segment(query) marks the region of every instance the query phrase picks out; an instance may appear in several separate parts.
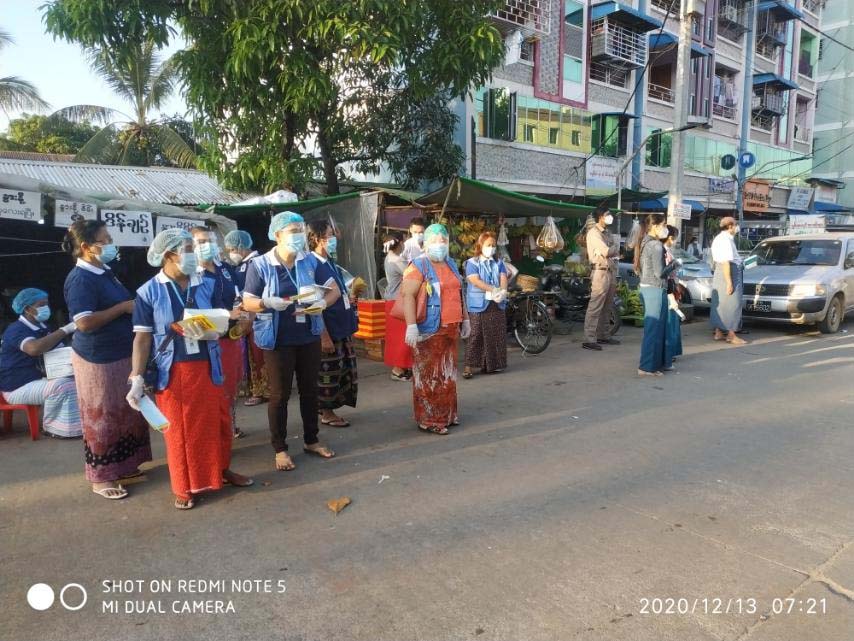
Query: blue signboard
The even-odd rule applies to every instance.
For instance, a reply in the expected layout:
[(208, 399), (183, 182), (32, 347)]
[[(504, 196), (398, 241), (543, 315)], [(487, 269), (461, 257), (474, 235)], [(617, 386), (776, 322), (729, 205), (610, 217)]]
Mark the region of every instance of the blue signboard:
[(755, 164), (756, 158), (754, 154), (748, 151), (744, 151), (746, 152), (741, 153), (738, 161), (741, 168), (747, 169), (751, 167)]

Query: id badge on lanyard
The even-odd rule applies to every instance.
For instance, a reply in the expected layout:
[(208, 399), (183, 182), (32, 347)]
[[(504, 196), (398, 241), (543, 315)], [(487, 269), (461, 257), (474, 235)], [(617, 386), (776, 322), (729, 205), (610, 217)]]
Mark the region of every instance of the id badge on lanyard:
[[(299, 274), (295, 261), (294, 268), (296, 272), (296, 279), (293, 277), (289, 268), (283, 265), (282, 266), (286, 273), (289, 279), (295, 287), (296, 294), (301, 294), (301, 289), (299, 283)], [(306, 321), (306, 316), (303, 314), (296, 314), (295, 312), (291, 312), (294, 314), (294, 319), (297, 324), (304, 324)]]
[[(195, 355), (200, 353), (200, 345), (198, 340), (184, 336), (183, 338), (186, 355)], [(185, 309), (191, 304), (191, 293), (192, 287), (188, 282), (186, 297), (183, 301), (178, 289), (172, 281), (170, 283), (177, 297), (183, 308)]]

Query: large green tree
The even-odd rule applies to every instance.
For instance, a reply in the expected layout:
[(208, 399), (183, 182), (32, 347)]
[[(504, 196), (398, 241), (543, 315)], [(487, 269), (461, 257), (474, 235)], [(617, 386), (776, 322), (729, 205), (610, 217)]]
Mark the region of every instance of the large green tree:
[(175, 88), (176, 68), (171, 60), (161, 61), (157, 53), (157, 46), (151, 41), (145, 41), (137, 45), (130, 43), (117, 52), (105, 47), (89, 49), (90, 60), (94, 71), (132, 108), (130, 115), (107, 107), (85, 104), (71, 106), (56, 111), (51, 117), (61, 118), (77, 122), (94, 122), (106, 125), (92, 136), (78, 152), (75, 160), (81, 162), (132, 165), (172, 164), (183, 167), (195, 167), (196, 155), (184, 139), (165, 121), (151, 118), (151, 112), (160, 108)]
[(76, 123), (60, 117), (49, 118), (45, 116), (25, 113), (22, 117), (11, 120), (7, 132), (0, 134), (0, 150), (21, 151), (60, 154), (76, 154), (91, 137), (97, 133), (98, 128), (88, 123)]
[[(0, 77), (0, 110), (7, 111), (30, 110), (40, 110), (48, 108), (49, 104), (41, 98), (36, 87), (29, 82), (17, 76)], [(9, 33), (0, 28), (0, 51), (13, 43), (13, 39)]]
[(297, 184), (308, 176), (323, 175), (329, 193), (336, 193), (344, 167), (370, 172), (385, 164), (407, 185), (423, 179), (445, 179), (457, 171), (462, 156), (451, 135), (457, 122), (447, 107), (447, 100), (485, 82), (504, 55), (502, 37), (487, 15), (503, 4), (502, 0), (117, 0), (55, 0), (46, 5), (45, 22), (50, 33), (88, 46), (126, 52), (129, 43), (150, 41), (163, 46), (173, 35), (170, 25), (177, 24), (189, 46), (176, 56), (189, 103), (210, 142), (202, 164), (231, 187), (270, 189)]

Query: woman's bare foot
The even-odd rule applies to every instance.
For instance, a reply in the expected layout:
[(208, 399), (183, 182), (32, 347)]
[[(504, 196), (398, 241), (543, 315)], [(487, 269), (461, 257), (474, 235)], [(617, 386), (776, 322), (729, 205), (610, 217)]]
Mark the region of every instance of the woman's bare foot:
[(319, 443), (307, 444), (303, 448), (306, 453), (318, 456), (327, 459), (333, 458), (336, 454), (331, 449)]
[(719, 341), (723, 339), (724, 337), (723, 333), (720, 330), (716, 329), (714, 333), (713, 338), (715, 341)]
[(290, 471), (295, 469), (296, 467), (288, 453), (283, 451), (276, 453), (275, 459), (276, 469), (279, 471)]
[(321, 423), (327, 426), (343, 428), (350, 426), (349, 422), (335, 414), (334, 410), (321, 410), (320, 414), (321, 416)]
[(747, 344), (747, 341), (741, 338), (734, 333), (736, 332), (729, 332), (729, 333), (726, 339), (727, 343), (734, 345), (742, 345)]
[(225, 484), (229, 484), (238, 487), (248, 487), (254, 485), (254, 480), (251, 478), (232, 471), (229, 469), (223, 471), (222, 477)]

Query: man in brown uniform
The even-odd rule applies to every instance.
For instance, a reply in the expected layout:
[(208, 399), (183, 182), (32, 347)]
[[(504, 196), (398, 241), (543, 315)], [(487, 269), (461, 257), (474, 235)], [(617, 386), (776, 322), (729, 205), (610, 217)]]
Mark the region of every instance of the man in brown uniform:
[(613, 223), (613, 218), (607, 207), (601, 206), (594, 213), (596, 224), (589, 229), (586, 238), (586, 249), (591, 268), (591, 296), (586, 314), (584, 327), (585, 337), (582, 347), (586, 349), (601, 351), (601, 344), (617, 345), (621, 342), (609, 336), (608, 321), (613, 305), (617, 282), (617, 261), (619, 253), (619, 241), (607, 230), (607, 226)]

